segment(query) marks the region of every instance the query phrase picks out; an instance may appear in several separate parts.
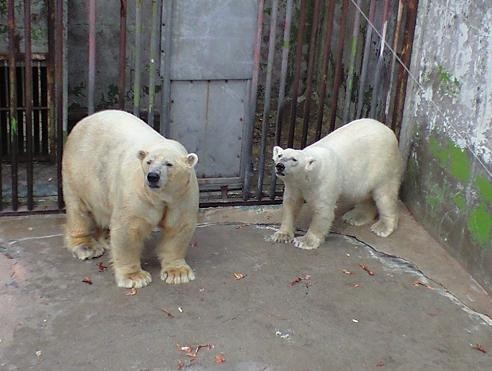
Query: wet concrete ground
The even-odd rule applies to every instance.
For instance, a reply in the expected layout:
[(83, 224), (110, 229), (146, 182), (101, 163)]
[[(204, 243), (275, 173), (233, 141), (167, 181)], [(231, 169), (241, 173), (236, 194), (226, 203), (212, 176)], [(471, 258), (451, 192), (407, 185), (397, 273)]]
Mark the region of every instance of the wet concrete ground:
[[(144, 370), (149, 369), (234, 370), (488, 370), (492, 364), (492, 319), (468, 307), (444, 285), (433, 280), (433, 270), (420, 272), (412, 263), (378, 251), (377, 239), (369, 245), (345, 234), (331, 234), (319, 250), (305, 252), (290, 245), (274, 244), (268, 240), (273, 228), (265, 225), (203, 223), (198, 229), (189, 252), (189, 262), (196, 272), (197, 279), (188, 285), (168, 286), (158, 279), (159, 265), (152, 252), (156, 236), (148, 242), (143, 265), (153, 276), (154, 282), (134, 295), (115, 286), (110, 268), (100, 273), (98, 263), (109, 266), (109, 256), (86, 262), (76, 261), (62, 246), (63, 215), (0, 219), (0, 308), (2, 315), (0, 330), (0, 370)], [(187, 356), (177, 345), (212, 344), (214, 349), (201, 348), (195, 358)], [(481, 297), (484, 313), (492, 305)], [(215, 364), (215, 357), (223, 355), (225, 362)], [(394, 244), (406, 240), (397, 233)], [(245, 277), (237, 280), (233, 273), (243, 273)], [(474, 349), (478, 343), (487, 353)], [(93, 284), (81, 282), (87, 276)]]

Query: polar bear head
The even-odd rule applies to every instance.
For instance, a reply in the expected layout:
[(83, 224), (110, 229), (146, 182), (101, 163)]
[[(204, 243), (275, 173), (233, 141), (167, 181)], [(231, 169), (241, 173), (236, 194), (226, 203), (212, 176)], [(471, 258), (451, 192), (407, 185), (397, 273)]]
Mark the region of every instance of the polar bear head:
[(194, 167), (198, 161), (198, 156), (194, 153), (185, 155), (171, 151), (166, 148), (158, 148), (148, 151), (144, 150), (140, 150), (137, 156), (140, 161), (144, 176), (144, 184), (150, 189), (155, 191), (162, 190), (181, 189), (186, 186), (189, 181), (190, 175)]
[(302, 150), (297, 150), (289, 148), (283, 149), (276, 145), (273, 149), (273, 160), (275, 164), (275, 172), (278, 177), (287, 179), (302, 176), (312, 171), (316, 165), (316, 159), (312, 156)]

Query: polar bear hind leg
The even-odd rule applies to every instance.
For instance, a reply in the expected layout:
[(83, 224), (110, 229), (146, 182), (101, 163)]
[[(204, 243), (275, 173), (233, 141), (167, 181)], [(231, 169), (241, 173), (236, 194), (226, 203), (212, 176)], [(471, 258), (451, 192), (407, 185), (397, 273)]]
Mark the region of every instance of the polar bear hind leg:
[(377, 210), (373, 200), (369, 199), (356, 204), (354, 208), (347, 212), (343, 216), (343, 220), (348, 224), (355, 226), (361, 226), (366, 224), (374, 220), (377, 215)]
[(70, 250), (75, 257), (81, 260), (96, 258), (104, 254), (104, 248), (96, 243), (93, 234), (95, 227), (95, 223), (90, 213), (81, 207), (81, 201), (69, 193), (71, 192), (67, 190), (65, 192), (65, 199), (67, 219), (65, 234), (65, 245), (68, 250)]
[(379, 216), (378, 221), (371, 226), (371, 230), (377, 235), (381, 237), (387, 237), (395, 230), (398, 224), (398, 197), (399, 181), (389, 181), (373, 191), (373, 195), (377, 208)]

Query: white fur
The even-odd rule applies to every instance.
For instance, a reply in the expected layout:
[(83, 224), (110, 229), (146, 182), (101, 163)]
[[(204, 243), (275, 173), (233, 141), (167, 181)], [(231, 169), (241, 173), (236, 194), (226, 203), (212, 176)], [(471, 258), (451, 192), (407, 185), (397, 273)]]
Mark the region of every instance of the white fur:
[[(193, 272), (184, 259), (196, 225), (198, 206), (198, 186), (194, 168), (198, 158), (196, 154), (188, 154), (183, 146), (177, 142), (163, 137), (138, 118), (123, 111), (109, 110), (94, 114), (80, 121), (71, 132), (65, 146), (63, 160), (63, 188), (67, 213), (66, 246), (80, 259), (94, 258), (102, 254), (108, 239), (108, 232), (98, 243), (97, 230), (109, 230), (109, 238), (116, 281), (119, 287), (142, 287), (151, 282), (151, 275), (141, 269), (140, 256), (144, 240), (158, 224), (164, 232), (157, 248), (162, 267), (161, 278), (169, 283), (182, 283), (194, 279)], [(150, 172), (159, 173), (158, 183), (152, 186), (147, 177)]]
[[(398, 220), (397, 201), (402, 172), (402, 161), (395, 135), (390, 129), (380, 122), (370, 119), (361, 119), (352, 122), (336, 130), (320, 140), (302, 150), (273, 148), (273, 159), (278, 170), (277, 174), (285, 183), (282, 224), (279, 230), (271, 237), (278, 242), (293, 242), (295, 246), (304, 249), (315, 249), (323, 242), (331, 227), (337, 200), (341, 197), (356, 202), (356, 207), (343, 215), (344, 221), (354, 225), (361, 225), (370, 222), (379, 212), (379, 221), (372, 225), (371, 230), (382, 238), (391, 234), (397, 226)], [(313, 212), (312, 222), (305, 236), (294, 238), (294, 219), (305, 201)]]

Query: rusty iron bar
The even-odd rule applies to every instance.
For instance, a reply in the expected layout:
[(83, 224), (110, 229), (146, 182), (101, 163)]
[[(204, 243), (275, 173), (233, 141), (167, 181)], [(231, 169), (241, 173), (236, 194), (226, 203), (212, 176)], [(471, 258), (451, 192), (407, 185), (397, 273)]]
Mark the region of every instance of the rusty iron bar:
[(172, 25), (174, 4), (174, 0), (167, 0), (167, 6), (162, 6), (163, 10), (162, 15), (162, 27), (163, 49), (161, 49), (161, 55), (160, 72), (162, 84), (161, 104), (160, 121), (160, 133), (165, 136), (169, 136), (170, 128), (170, 114), (171, 88), (170, 67), (171, 59), (172, 37)]
[(278, 0), (272, 0), (272, 9), (270, 22), (269, 41), (267, 64), (267, 69), (265, 87), (264, 106), (262, 120), (260, 154), (258, 173), (257, 188), (256, 196), (258, 200), (261, 200), (263, 196), (263, 185), (265, 169), (266, 155), (267, 131), (269, 123), (271, 92), (272, 88), (271, 83), (275, 49), (276, 37), (278, 6)]
[(141, 49), (142, 27), (142, 14), (143, 0), (137, 0), (136, 3), (135, 31), (135, 46), (134, 44), (135, 52), (134, 68), (135, 74), (134, 78), (133, 99), (133, 114), (139, 118), (140, 105), (141, 83)]
[(158, 5), (157, 0), (152, 0), (152, 13), (151, 30), (150, 49), (149, 72), (149, 85), (148, 108), (148, 113), (147, 122), (152, 128), (154, 124), (154, 116), (155, 94), (155, 80), (156, 70), (157, 48), (157, 44), (158, 22), (159, 24), (158, 16), (159, 18)]
[(249, 87), (249, 101), (248, 116), (246, 123), (248, 126), (246, 132), (246, 137), (243, 154), (242, 171), (243, 169), (243, 198), (246, 202), (250, 196), (249, 191), (252, 172), (252, 165), (251, 161), (252, 151), (252, 140), (255, 123), (257, 94), (260, 65), (260, 58), (263, 24), (265, 0), (258, 0), (257, 19), (257, 29), (253, 53), (253, 61), (252, 78)]
[(88, 114), (94, 113), (95, 109), (95, 73), (96, 51), (96, 0), (88, 0), (88, 21), (89, 25), (88, 46), (88, 110)]
[[(44, 141), (46, 126), (45, 119), (52, 131), (56, 124), (55, 113), (55, 55), (57, 46), (55, 42), (55, 23), (56, 25), (55, 13), (56, 7), (55, 0), (48, 0), (48, 48), (49, 52), (47, 58), (47, 102), (49, 109), (45, 118), (41, 112), (38, 116), (39, 121), (35, 131), (35, 136), (38, 135), (37, 139), (40, 141), (34, 145), (40, 151), (37, 153), (46, 153)], [(41, 76), (40, 72), (38, 75), (38, 97), (41, 102), (42, 90), (43, 89)], [(56, 153), (50, 153), (50, 159), (55, 160)]]
[(359, 92), (357, 102), (357, 107), (356, 118), (361, 118), (364, 99), (365, 91), (365, 85), (367, 78), (367, 71), (368, 65), (370, 58), (370, 53), (373, 29), (371, 23), (373, 23), (375, 15), (376, 0), (371, 0), (368, 19), (369, 19), (366, 30), (365, 43), (363, 54), (362, 68), (360, 77), (359, 86)]
[(24, 0), (24, 30), (25, 52), (24, 56), (25, 72), (24, 84), (25, 96), (25, 109), (26, 131), (27, 163), (27, 206), (28, 210), (32, 210), (34, 205), (33, 200), (33, 155), (32, 151), (33, 147), (32, 129), (33, 125), (33, 98), (32, 75), (32, 50), (31, 27), (31, 0)]
[[(286, 83), (288, 63), (288, 58), (290, 47), (289, 43), (290, 39), (290, 33), (292, 18), (293, 0), (287, 0), (285, 13), (284, 30), (282, 47), (281, 66), (279, 90), (276, 115), (275, 130), (275, 145), (279, 146), (280, 144), (282, 130), (281, 121), (281, 115), (283, 110), (284, 104)], [(270, 188), (270, 199), (275, 200), (276, 179), (275, 170), (272, 165)]]
[(7, 0), (8, 14), (8, 29), (9, 51), (8, 55), (9, 75), (9, 106), (10, 110), (9, 119), (9, 123), (10, 131), (9, 131), (11, 155), (11, 169), (12, 199), (11, 205), (15, 212), (18, 208), (18, 141), (17, 130), (18, 126), (17, 103), (16, 76), (16, 56), (17, 50), (16, 41), (14, 0)]
[(64, 25), (63, 18), (64, 13), (63, 6), (64, 0), (56, 0), (55, 17), (55, 70), (55, 96), (56, 118), (56, 134), (57, 144), (56, 148), (57, 166), (58, 208), (62, 209), (64, 205), (62, 183), (62, 161), (64, 137), (63, 112), (63, 68), (64, 30)]
[(358, 37), (360, 25), (360, 14), (358, 10), (360, 7), (362, 0), (357, 0), (357, 6), (354, 11), (354, 21), (353, 25), (351, 42), (350, 47), (350, 52), (349, 69), (347, 75), (347, 85), (344, 103), (344, 107), (343, 116), (342, 122), (345, 123), (349, 122), (349, 117), (353, 84), (353, 76), (355, 68), (355, 60), (357, 51), (358, 41)]
[(300, 7), (300, 14), (298, 24), (298, 28), (296, 46), (296, 53), (294, 71), (295, 69), (292, 90), (291, 104), (290, 115), (290, 123), (288, 139), (288, 146), (289, 148), (293, 147), (296, 124), (297, 108), (297, 102), (299, 86), (299, 83), (301, 76), (302, 52), (304, 39), (304, 30), (306, 21), (307, 5), (307, 0), (301, 0)]
[(321, 138), (324, 110), (324, 103), (326, 95), (326, 87), (328, 71), (328, 64), (333, 26), (334, 11), (336, 0), (327, 0), (326, 4), (324, 30), (323, 35), (324, 42), (322, 54), (321, 77), (318, 88), (319, 100), (319, 108), (316, 127), (316, 141)]
[(348, 10), (348, 6), (349, 0), (344, 0), (342, 6), (340, 21), (340, 25), (337, 45), (336, 54), (336, 60), (335, 73), (333, 87), (333, 92), (330, 116), (330, 133), (335, 129), (338, 100), (339, 91), (341, 83), (343, 68), (343, 61), (344, 45), (346, 22)]
[(374, 76), (373, 89), (371, 101), (370, 114), (369, 116), (372, 118), (376, 118), (376, 110), (377, 102), (379, 97), (379, 93), (381, 82), (381, 71), (383, 67), (383, 61), (387, 30), (389, 11), (389, 0), (384, 0), (383, 20), (383, 24), (380, 43), (380, 48), (379, 53), (376, 70)]
[(120, 110), (125, 110), (125, 101), (126, 95), (125, 91), (126, 87), (126, 45), (127, 41), (126, 34), (127, 4), (127, 0), (120, 0), (120, 23), (119, 46), (119, 66), (118, 89), (118, 106)]
[[(417, 16), (417, 12), (419, 1), (417, 0), (409, 0), (407, 3), (407, 10), (402, 49), (401, 55), (401, 59), (404, 65), (410, 70), (410, 63), (412, 51), (414, 34), (415, 30)], [(405, 100), (405, 95), (408, 77), (404, 68), (400, 65), (398, 76), (395, 89), (395, 107), (393, 113), (392, 125), (391, 127), (395, 132), (395, 133), (399, 138)]]
[(315, 60), (316, 45), (319, 22), (320, 12), (320, 0), (314, 0), (314, 5), (311, 29), (311, 33), (309, 47), (309, 51), (307, 73), (306, 77), (307, 81), (305, 93), (304, 112), (303, 125), (301, 141), (301, 148), (305, 148), (307, 141), (308, 131), (309, 125), (312, 89), (312, 82), (314, 69), (316, 61)]
[[(5, 137), (4, 134), (3, 129), (3, 125), (0, 124), (0, 211), (3, 210), (3, 179), (2, 168), (1, 163), (3, 155), (3, 142)], [(8, 112), (0, 112), (0, 120), (4, 117), (8, 117)], [(5, 90), (3, 93), (5, 98), (8, 96), (8, 92), (7, 85), (6, 83), (4, 88)], [(7, 81), (8, 77), (4, 68), (4, 81)], [(5, 66), (5, 62), (3, 59), (2, 62), (3, 66)], [(6, 127), (5, 130), (7, 130)]]
[(395, 75), (396, 55), (396, 51), (398, 48), (402, 17), (403, 13), (404, 4), (403, 0), (399, 0), (398, 7), (396, 24), (394, 33), (393, 46), (393, 51), (395, 51), (392, 56), (392, 61), (390, 71), (390, 80), (388, 89), (387, 94), (385, 109), (385, 117), (384, 122), (386, 122), (388, 118), (389, 114), (390, 104), (391, 103), (393, 87)]

